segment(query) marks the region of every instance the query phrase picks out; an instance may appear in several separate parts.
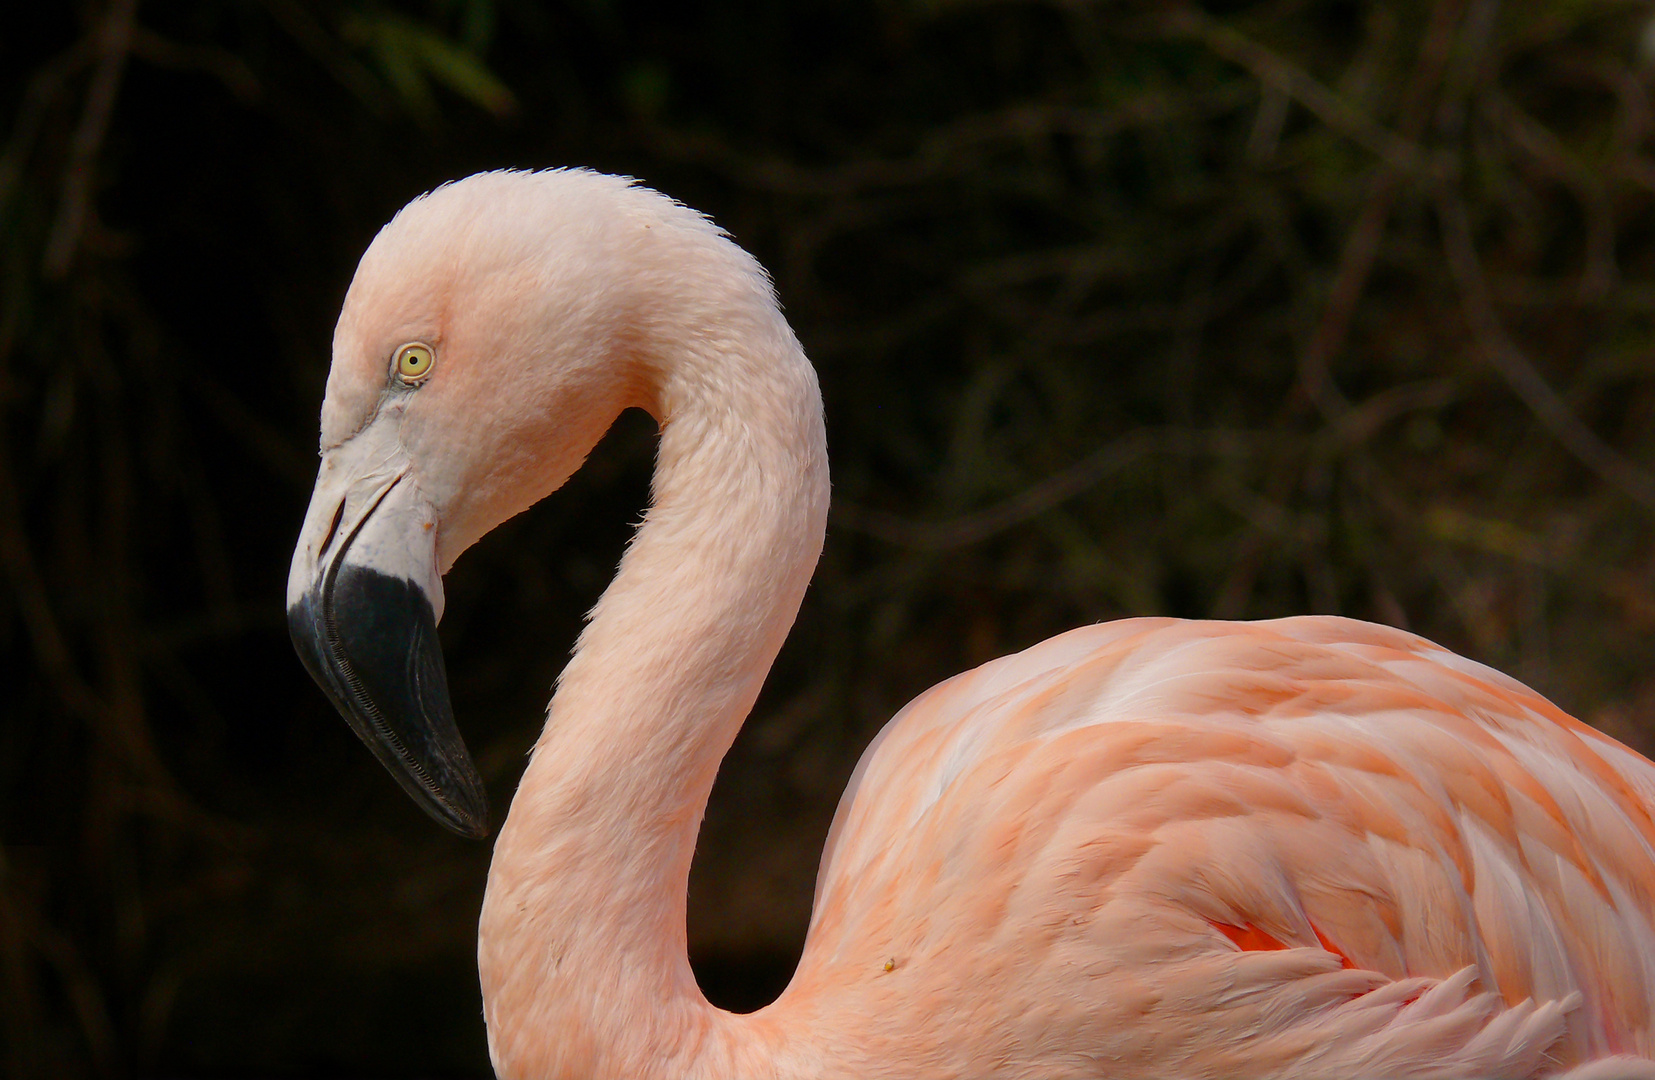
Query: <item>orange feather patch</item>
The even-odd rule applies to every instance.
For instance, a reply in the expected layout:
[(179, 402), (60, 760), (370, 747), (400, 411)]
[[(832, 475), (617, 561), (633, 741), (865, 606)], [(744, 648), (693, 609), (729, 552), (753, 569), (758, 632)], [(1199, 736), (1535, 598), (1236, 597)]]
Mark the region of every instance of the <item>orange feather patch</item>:
[[(1251, 925), (1241, 927), (1209, 920), (1212, 926), (1223, 934), (1243, 951), (1280, 951), (1290, 947), (1270, 934)], [(1338, 956), (1344, 969), (1356, 969), (1355, 965), (1347, 955), (1313, 924), (1312, 929), (1319, 943), (1324, 950)]]

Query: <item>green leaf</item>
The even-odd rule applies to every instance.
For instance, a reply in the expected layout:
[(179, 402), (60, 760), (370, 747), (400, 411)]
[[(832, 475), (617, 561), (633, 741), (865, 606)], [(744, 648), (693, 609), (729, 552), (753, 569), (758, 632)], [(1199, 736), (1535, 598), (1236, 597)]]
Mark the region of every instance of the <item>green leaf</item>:
[(427, 81), (434, 81), (472, 103), (499, 117), (515, 111), (517, 101), (508, 88), (494, 75), (474, 52), (451, 40), (434, 28), (396, 13), (376, 12), (353, 15), (347, 19), (342, 30), (347, 39), (368, 48), (385, 79), (415, 114), (428, 117), (436, 113), (436, 106)]

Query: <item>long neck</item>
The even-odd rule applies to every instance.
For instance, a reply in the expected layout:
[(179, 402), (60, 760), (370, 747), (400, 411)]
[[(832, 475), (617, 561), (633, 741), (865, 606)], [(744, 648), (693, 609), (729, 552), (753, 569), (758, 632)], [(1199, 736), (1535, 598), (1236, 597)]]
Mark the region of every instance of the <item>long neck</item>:
[(685, 919), (687, 880), (695, 839), (714, 779), (792, 622), (822, 545), (828, 493), (825, 441), (815, 375), (778, 315), (747, 350), (681, 364), (659, 389), (663, 423), (652, 505), (559, 681), (545, 725), (497, 841), (481, 919), (479, 955), (491, 1055), (501, 1077), (685, 1076), (731, 1019), (704, 1001), (687, 962)]

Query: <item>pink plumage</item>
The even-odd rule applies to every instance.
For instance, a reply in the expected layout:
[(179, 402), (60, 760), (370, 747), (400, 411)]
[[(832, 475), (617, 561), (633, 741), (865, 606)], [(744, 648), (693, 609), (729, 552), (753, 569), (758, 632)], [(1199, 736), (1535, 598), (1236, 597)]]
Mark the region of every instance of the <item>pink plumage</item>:
[[(1256, 624), (1133, 620), (1080, 629), (952, 679), (924, 694), (894, 719), (860, 766), (828, 841), (815, 915), (798, 976), (780, 1003), (857, 988), (870, 997), (861, 1012), (901, 1038), (925, 1027), (903, 1003), (957, 1001), (981, 992), (961, 971), (992, 973), (997, 1009), (1039, 1018), (1039, 1031), (966, 1027), (929, 1047), (947, 1075), (970, 1075), (969, 1061), (1016, 1060), (1054, 1033), (1111, 1061), (1110, 1072), (1060, 1071), (1044, 1075), (1360, 1075), (1529, 1076), (1553, 1065), (1650, 1052), (1655, 1021), (1654, 765), (1566, 715), (1522, 685), (1407, 633), (1345, 619), (1308, 617)], [(1129, 1011), (1100, 1007), (1089, 980), (1138, 986)], [(884, 981), (867, 977), (872, 952), (897, 962)]]
[[(364, 257), (341, 315), (323, 418), (323, 465), (289, 581), (290, 619), (303, 656), (365, 740), (430, 812), (458, 831), (481, 831), (481, 795), (429, 658), (445, 569), (480, 535), (561, 485), (624, 407), (646, 407), (662, 422), (653, 504), (570, 660), (496, 846), (480, 924), (479, 959), (491, 1057), (502, 1078), (877, 1078), (1457, 1077), (1655, 1080), (1655, 765), (1573, 719), (1521, 684), (1405, 632), (1333, 617), (1230, 624), (1142, 618), (1076, 630), (954, 678), (920, 696), (887, 725), (859, 764), (826, 841), (808, 940), (796, 976), (776, 1003), (747, 1016), (719, 1011), (701, 997), (685, 954), (684, 887), (712, 780), (791, 624), (822, 544), (829, 488), (819, 390), (761, 268), (700, 215), (628, 181), (581, 171), (481, 174), (418, 199), (385, 228)], [(384, 650), (391, 615), (366, 615), (373, 597), (403, 605), (408, 644)], [(429, 373), (399, 374), (393, 360), (410, 341), (432, 351)]]

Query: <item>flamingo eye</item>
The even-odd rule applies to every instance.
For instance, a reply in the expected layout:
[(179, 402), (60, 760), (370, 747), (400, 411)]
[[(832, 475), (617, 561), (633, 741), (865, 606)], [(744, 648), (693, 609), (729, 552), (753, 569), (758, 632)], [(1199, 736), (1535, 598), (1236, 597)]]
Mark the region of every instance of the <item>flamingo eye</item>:
[(398, 349), (395, 356), (395, 372), (404, 383), (418, 383), (428, 376), (434, 365), (434, 354), (431, 348), (424, 343), (408, 343)]

